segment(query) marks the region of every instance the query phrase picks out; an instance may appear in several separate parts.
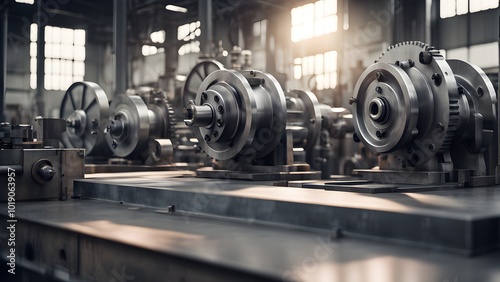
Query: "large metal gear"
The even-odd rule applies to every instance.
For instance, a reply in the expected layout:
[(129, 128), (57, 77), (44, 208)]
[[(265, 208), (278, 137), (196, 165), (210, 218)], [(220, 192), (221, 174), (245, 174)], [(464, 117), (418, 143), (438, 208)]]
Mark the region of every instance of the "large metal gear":
[(87, 155), (105, 155), (108, 150), (104, 137), (104, 126), (107, 122), (109, 118), (109, 102), (106, 94), (100, 86), (92, 82), (75, 82), (67, 90), (63, 98), (60, 109), (60, 118), (66, 119), (67, 125), (66, 131), (62, 135), (62, 143), (67, 148), (85, 148)]
[[(437, 50), (424, 43), (412, 41), (392, 46), (372, 65), (363, 72), (356, 85), (352, 99), (354, 123), (356, 133), (355, 140), (360, 140), (370, 150), (380, 155), (379, 166), (381, 170), (392, 171), (404, 170), (409, 167), (426, 171), (450, 171), (461, 167), (473, 170), (479, 175), (486, 174), (482, 165), (472, 168), (466, 164), (472, 157), (467, 158), (453, 152), (449, 155), (443, 154), (461, 145), (480, 163), (485, 161), (480, 153), (486, 149), (496, 127), (496, 98), (493, 86), (481, 69), (468, 63), (457, 60), (446, 61)], [(443, 158), (436, 158), (440, 153)]]

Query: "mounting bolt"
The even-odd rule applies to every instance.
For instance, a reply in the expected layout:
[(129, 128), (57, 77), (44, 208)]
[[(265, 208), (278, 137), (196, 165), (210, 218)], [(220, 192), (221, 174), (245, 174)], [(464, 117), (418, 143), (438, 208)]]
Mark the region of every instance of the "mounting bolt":
[(167, 206), (167, 212), (170, 213), (174, 213), (175, 211), (175, 205), (170, 205), (172, 206)]
[(97, 135), (97, 131), (91, 131), (91, 133), (90, 131), (91, 135)]
[(214, 131), (213, 134), (213, 135), (215, 138), (218, 137), (218, 131)]
[(432, 56), (430, 52), (426, 51), (421, 51), (419, 55), (419, 62), (423, 64), (430, 64), (432, 60)]
[(217, 104), (220, 100), (220, 99), (218, 95), (217, 95), (215, 97), (214, 95), (214, 100)]
[(431, 78), (432, 78), (432, 81), (433, 79), (435, 85), (438, 86), (442, 83), (442, 78), (440, 74), (436, 73), (434, 73)]
[(233, 140), (231, 139), (227, 141), (227, 145), (230, 147), (234, 146), (233, 145)]
[(376, 136), (379, 138), (382, 138), (383, 134), (381, 131), (377, 130), (376, 132)]
[(379, 86), (377, 86), (375, 90), (376, 90), (377, 93), (382, 93), (382, 88)]
[(360, 140), (357, 134), (355, 133), (354, 132), (353, 137), (354, 142), (359, 143), (360, 141)]
[(218, 125), (216, 126), (222, 127), (224, 123), (222, 119), (217, 119), (216, 124)]
[(310, 119), (310, 121), (313, 125), (316, 121), (315, 119)]
[(477, 95), (480, 97), (482, 97), (484, 93), (484, 91), (482, 87), (480, 85), (477, 89)]
[(118, 144), (117, 144), (116, 140), (113, 140), (112, 143), (112, 148), (116, 148)]
[(220, 113), (223, 113), (224, 111), (224, 109), (222, 105), (220, 105), (217, 107), (217, 111)]
[(443, 132), (444, 130), (444, 125), (442, 123), (438, 123), (436, 126), (436, 128), (438, 131), (439, 132)]
[(352, 104), (357, 102), (356, 98), (352, 97), (350, 98), (348, 103), (350, 104), (348, 105), (352, 105)]
[(99, 121), (96, 119), (92, 119), (92, 124), (94, 125), (98, 125)]
[(375, 73), (375, 75), (377, 80), (379, 80), (379, 81), (383, 79), (383, 75), (382, 72), (378, 71)]
[(205, 100), (207, 100), (208, 97), (206, 92), (203, 92), (201, 96), (202, 101)]
[(209, 136), (209, 135), (206, 134), (204, 137), (204, 139), (207, 143), (208, 142), (211, 140)]

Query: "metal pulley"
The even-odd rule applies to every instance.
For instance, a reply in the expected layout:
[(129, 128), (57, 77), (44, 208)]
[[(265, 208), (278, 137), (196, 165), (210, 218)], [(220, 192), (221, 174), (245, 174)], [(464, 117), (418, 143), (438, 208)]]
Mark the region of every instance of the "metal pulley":
[(98, 84), (91, 82), (75, 82), (67, 90), (63, 98), (60, 109), (60, 118), (66, 119), (66, 130), (62, 135), (62, 142), (65, 148), (85, 148), (86, 155), (96, 155), (98, 154), (105, 155), (109, 150), (104, 139), (104, 126), (107, 122), (109, 118), (109, 103), (106, 94)]
[(196, 127), (194, 131), (202, 149), (210, 156), (217, 160), (227, 160), (239, 156), (251, 158), (261, 158), (273, 151), (280, 141), (286, 125), (286, 103), (285, 96), (278, 82), (269, 74), (257, 71), (246, 71), (240, 72), (232, 70), (220, 70), (212, 73), (204, 80), (198, 90), (195, 100), (191, 100), (184, 110), (185, 122), (188, 126)]

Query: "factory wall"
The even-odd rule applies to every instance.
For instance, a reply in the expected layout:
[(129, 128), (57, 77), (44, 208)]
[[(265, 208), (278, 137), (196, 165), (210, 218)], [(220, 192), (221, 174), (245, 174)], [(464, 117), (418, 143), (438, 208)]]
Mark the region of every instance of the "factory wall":
[[(30, 48), (29, 25), (19, 19), (10, 17), (8, 29), (7, 84), (7, 91), (5, 100), (6, 106), (6, 120), (15, 123), (31, 123), (36, 114), (35, 99), (35, 89), (31, 89), (30, 84)], [(112, 63), (111, 46), (103, 43), (92, 42), (91, 35), (87, 33), (86, 55), (85, 62), (85, 80), (96, 82), (100, 85), (109, 96), (111, 92), (113, 84), (112, 71)], [(44, 115), (48, 117), (59, 117), (59, 107), (65, 91), (44, 90), (44, 96), (45, 106)]]

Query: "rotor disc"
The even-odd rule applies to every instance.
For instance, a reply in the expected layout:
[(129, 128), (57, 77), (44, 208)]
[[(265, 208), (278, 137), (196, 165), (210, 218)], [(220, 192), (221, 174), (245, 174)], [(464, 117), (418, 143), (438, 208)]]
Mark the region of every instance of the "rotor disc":
[(355, 130), (365, 146), (371, 150), (378, 153), (388, 153), (399, 149), (405, 144), (417, 133), (416, 128), (419, 110), (416, 91), (408, 75), (400, 68), (392, 64), (378, 63), (372, 65), (363, 72), (354, 89), (356, 102), (353, 109), (353, 115), (355, 118)]
[(182, 94), (183, 98), (183, 104), (184, 108), (188, 106), (190, 100), (195, 100), (195, 98), (199, 88), (204, 80), (212, 73), (218, 70), (223, 70), (224, 66), (219, 62), (215, 60), (205, 60), (195, 65), (187, 77), (184, 85)]
[(60, 109), (60, 118), (66, 119), (67, 123), (66, 131), (62, 135), (62, 142), (65, 147), (70, 148), (84, 148), (87, 155), (105, 152), (107, 147), (104, 141), (104, 136), (103, 127), (107, 122), (109, 118), (109, 102), (106, 94), (100, 86), (92, 82), (75, 82), (67, 90), (63, 98)]

